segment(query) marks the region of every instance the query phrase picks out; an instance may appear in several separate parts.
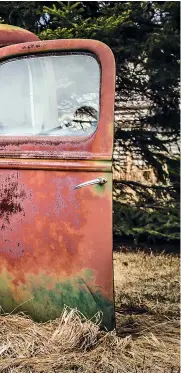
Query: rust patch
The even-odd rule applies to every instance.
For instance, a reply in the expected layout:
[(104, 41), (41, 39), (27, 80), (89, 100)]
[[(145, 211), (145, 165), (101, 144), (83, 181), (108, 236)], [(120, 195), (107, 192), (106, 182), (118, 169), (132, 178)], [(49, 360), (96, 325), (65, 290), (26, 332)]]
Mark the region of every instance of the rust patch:
[[(19, 180), (13, 180), (13, 178), (9, 176), (8, 175), (2, 185), (0, 192), (0, 219), (2, 219), (2, 221), (1, 230), (5, 229), (8, 223), (9, 224), (10, 224), (10, 220), (12, 215), (20, 213), (24, 216), (24, 210), (22, 206), (21, 202), (25, 199), (26, 195), (25, 191), (23, 189), (19, 188), (18, 181)], [(17, 177), (18, 179), (18, 175), (17, 173)]]

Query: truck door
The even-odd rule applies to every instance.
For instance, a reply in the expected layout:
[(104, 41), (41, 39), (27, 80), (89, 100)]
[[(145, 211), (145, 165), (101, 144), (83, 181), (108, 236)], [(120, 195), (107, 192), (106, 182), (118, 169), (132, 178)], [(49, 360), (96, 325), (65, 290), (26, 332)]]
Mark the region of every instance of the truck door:
[(112, 252), (112, 156), (115, 71), (113, 55), (109, 48), (100, 42), (89, 40), (57, 40), (22, 44), (5, 47), (0, 50), (0, 236), (0, 307), (4, 312), (23, 311), (29, 314), (35, 320), (44, 321), (58, 317), (61, 313), (64, 305), (78, 309), (90, 319), (99, 310), (103, 315), (102, 325), (111, 330), (114, 326), (114, 310)]

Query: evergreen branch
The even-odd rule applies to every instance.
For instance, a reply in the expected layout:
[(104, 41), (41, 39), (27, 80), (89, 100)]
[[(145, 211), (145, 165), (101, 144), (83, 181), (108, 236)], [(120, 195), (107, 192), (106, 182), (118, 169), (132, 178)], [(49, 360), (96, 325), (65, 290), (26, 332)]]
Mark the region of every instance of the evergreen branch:
[(123, 180), (118, 180), (114, 179), (113, 181), (114, 185), (117, 185), (122, 184), (128, 186), (135, 187), (133, 186), (138, 187), (144, 189), (162, 190), (173, 191), (173, 187), (171, 186), (152, 185), (146, 185), (139, 182)]

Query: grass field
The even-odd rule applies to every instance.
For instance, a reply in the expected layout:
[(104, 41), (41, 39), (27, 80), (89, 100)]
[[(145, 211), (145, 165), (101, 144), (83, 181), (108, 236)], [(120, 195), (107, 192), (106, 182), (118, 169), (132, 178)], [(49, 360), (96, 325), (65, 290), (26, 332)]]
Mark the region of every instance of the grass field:
[[(156, 255), (152, 253), (136, 252), (114, 252), (115, 297), (116, 303), (117, 335), (113, 332), (109, 333), (101, 332), (98, 326), (89, 321), (82, 321), (81, 315), (75, 310), (65, 309), (62, 318), (45, 324), (37, 324), (25, 317), (14, 315), (0, 316), (0, 373), (7, 373), (78, 373), (82, 372), (89, 373), (179, 373), (179, 260), (178, 256), (163, 254)], [(99, 323), (99, 315), (97, 315), (97, 323)]]

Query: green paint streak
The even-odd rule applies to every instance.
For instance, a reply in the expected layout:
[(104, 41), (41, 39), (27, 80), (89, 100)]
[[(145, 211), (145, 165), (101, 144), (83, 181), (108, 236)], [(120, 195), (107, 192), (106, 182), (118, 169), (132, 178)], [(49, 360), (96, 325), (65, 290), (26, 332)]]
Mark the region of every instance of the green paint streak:
[(1, 272), (0, 281), (0, 307), (2, 311), (6, 311), (7, 308), (7, 312), (11, 312), (16, 306), (16, 302), (12, 296), (12, 278), (9, 274), (9, 273), (4, 270)]
[(99, 184), (93, 186), (96, 193), (97, 194), (99, 194), (101, 196), (105, 196), (105, 189), (104, 185), (97, 185)]
[(100, 197), (104, 197), (105, 199), (105, 189), (107, 194), (108, 192), (110, 196), (110, 199), (112, 199), (112, 174), (108, 173), (104, 173), (104, 174), (100, 176), (103, 177), (107, 180), (107, 183), (102, 185), (97, 184), (93, 185), (93, 189), (92, 189), (95, 194), (95, 195), (99, 195)]
[[(17, 311), (23, 311), (29, 314), (35, 321), (46, 321), (52, 319), (60, 316), (65, 304), (71, 308), (76, 308), (84, 314), (88, 318), (92, 318), (96, 312), (101, 311), (103, 312), (103, 319), (102, 326), (106, 327), (109, 331), (114, 328), (114, 307), (111, 301), (105, 298), (99, 289), (94, 285), (92, 285), (94, 276), (89, 269), (79, 273), (79, 276), (69, 279), (59, 280), (55, 281), (49, 276), (45, 274), (37, 275), (28, 275), (26, 284), (21, 284), (18, 288), (18, 293), (22, 298)], [(0, 294), (0, 306), (7, 312), (12, 312), (14, 308), (18, 306), (17, 302), (14, 298), (14, 295), (12, 287), (7, 287), (7, 283), (6, 281), (1, 285)]]

